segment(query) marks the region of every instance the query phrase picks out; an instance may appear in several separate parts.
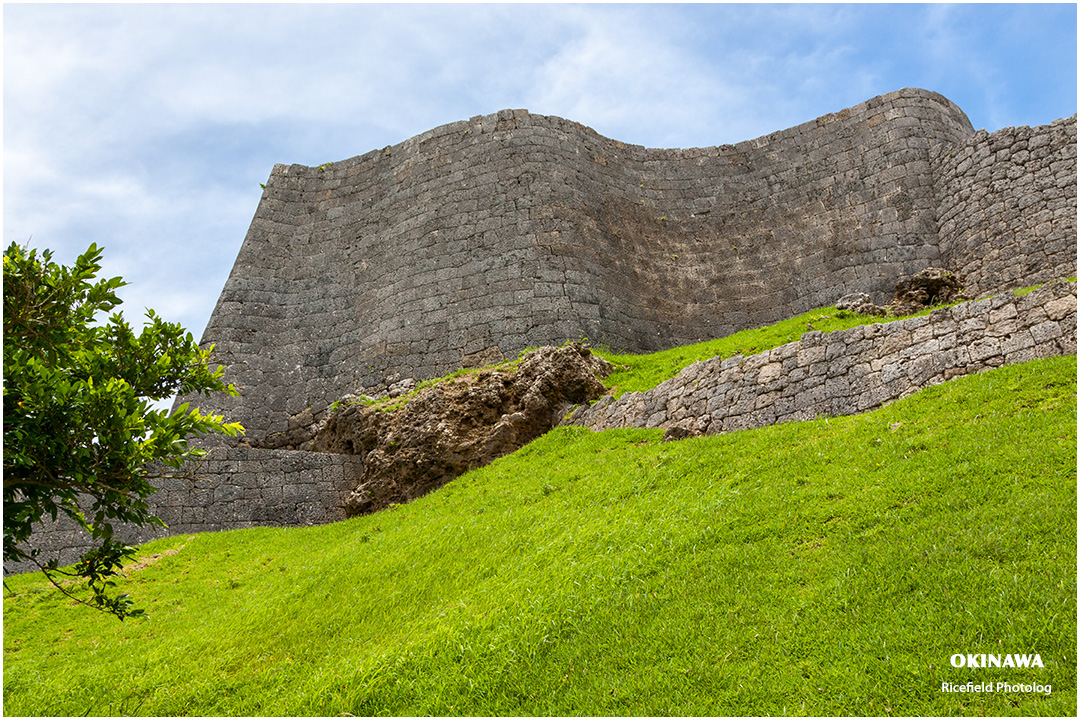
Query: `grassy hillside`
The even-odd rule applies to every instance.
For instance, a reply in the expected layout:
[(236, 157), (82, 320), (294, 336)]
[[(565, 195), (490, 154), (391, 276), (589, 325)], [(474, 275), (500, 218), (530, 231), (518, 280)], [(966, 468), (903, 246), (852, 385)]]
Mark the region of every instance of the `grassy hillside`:
[[(123, 583), (151, 619), (122, 622), (67, 603), (34, 575), (10, 578), (4, 604), (4, 714), (556, 715), (907, 714), (1074, 715), (1076, 705), (1076, 357), (1041, 361), (955, 380), (865, 415), (792, 424), (663, 444), (660, 431), (562, 429), (407, 506), (337, 524), (303, 529), (258, 529), (163, 539), (144, 547), (145, 565)], [(1046, 668), (971, 670), (950, 667), (953, 653), (1037, 653)], [(1049, 684), (1053, 692), (943, 693), (940, 684), (972, 681)]]

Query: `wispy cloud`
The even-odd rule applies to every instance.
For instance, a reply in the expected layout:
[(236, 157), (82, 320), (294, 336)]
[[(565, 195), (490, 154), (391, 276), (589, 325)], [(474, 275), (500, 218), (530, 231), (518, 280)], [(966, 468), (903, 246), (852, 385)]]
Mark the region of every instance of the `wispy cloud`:
[(528, 94), (537, 111), (569, 117), (591, 125), (603, 133), (633, 142), (658, 144), (701, 127), (713, 118), (718, 107), (737, 107), (747, 99), (746, 89), (726, 75), (710, 73), (710, 67), (692, 54), (671, 43), (670, 34), (655, 26), (648, 11), (628, 17), (609, 12), (580, 11), (566, 23), (568, 31), (565, 42), (536, 68), (529, 78)]

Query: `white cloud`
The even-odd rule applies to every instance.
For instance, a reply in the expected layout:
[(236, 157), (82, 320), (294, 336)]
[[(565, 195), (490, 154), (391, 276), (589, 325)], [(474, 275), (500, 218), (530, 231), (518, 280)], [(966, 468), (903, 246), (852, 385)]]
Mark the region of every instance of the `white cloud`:
[(927, 8), (921, 27), (921, 47), (929, 70), (936, 83), (943, 87), (955, 84), (957, 79), (962, 79), (965, 94), (979, 96), (983, 109), (982, 116), (976, 127), (985, 126), (996, 129), (1007, 124), (1000, 99), (1002, 81), (997, 71), (997, 66), (987, 57), (1000, 51), (996, 48), (985, 47), (976, 36), (979, 31), (970, 24), (970, 8), (947, 5), (932, 5)]
[(530, 94), (540, 112), (558, 115), (593, 125), (598, 131), (634, 142), (639, 142), (626, 136), (630, 128), (645, 129), (654, 137), (666, 134), (663, 129), (697, 127), (720, 106), (733, 106), (744, 96), (743, 90), (721, 77), (704, 75), (701, 65), (668, 43), (666, 37), (636, 23), (623, 22), (604, 14), (582, 13), (574, 25), (578, 32), (533, 74)]

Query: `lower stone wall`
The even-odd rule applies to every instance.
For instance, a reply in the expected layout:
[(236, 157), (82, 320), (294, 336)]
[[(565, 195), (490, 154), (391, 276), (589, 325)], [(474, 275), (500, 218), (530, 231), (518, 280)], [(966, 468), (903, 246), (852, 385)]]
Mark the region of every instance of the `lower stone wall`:
[(599, 430), (623, 427), (681, 429), (684, 434), (710, 434), (800, 420), (865, 412), (933, 384), (996, 367), (1044, 357), (1076, 353), (1076, 283), (1056, 282), (1017, 298), (1012, 292), (933, 311), (930, 315), (828, 333), (808, 332), (800, 340), (750, 357), (715, 358), (690, 365), (677, 376), (648, 391), (629, 393), (616, 400), (610, 396), (574, 412), (563, 422)]
[[(117, 531), (117, 536), (134, 545), (164, 536), (259, 526), (301, 526), (327, 523), (345, 519), (344, 500), (357, 485), (362, 472), (361, 459), (352, 456), (309, 452), (239, 448), (213, 448), (202, 460), (188, 468), (196, 479), (166, 478), (151, 481), (158, 489), (149, 499), (152, 511), (168, 525), (167, 529), (127, 527)], [(55, 522), (46, 522), (34, 537), (34, 546), (40, 550), (39, 560), (43, 562), (58, 556), (61, 565), (71, 564), (90, 547), (85, 531), (63, 516)], [(5, 565), (5, 573), (20, 572), (35, 569), (31, 563)]]

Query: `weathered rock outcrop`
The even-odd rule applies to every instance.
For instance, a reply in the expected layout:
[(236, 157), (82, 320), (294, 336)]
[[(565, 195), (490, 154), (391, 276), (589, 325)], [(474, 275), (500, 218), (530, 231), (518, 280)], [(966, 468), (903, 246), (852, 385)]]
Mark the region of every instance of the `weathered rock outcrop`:
[(911, 276), (901, 279), (896, 286), (896, 294), (891, 304), (891, 312), (897, 316), (921, 311), (925, 307), (948, 303), (961, 298), (962, 285), (956, 275), (944, 269), (932, 267), (923, 270)]
[(895, 296), (888, 305), (882, 306), (874, 304), (866, 293), (851, 293), (843, 296), (834, 303), (838, 310), (847, 310), (869, 315), (890, 316), (898, 317), (919, 312), (925, 308), (971, 298), (963, 294), (963, 288), (959, 278), (953, 273), (942, 268), (930, 267), (912, 275), (901, 278), (895, 285)]
[(360, 456), (365, 467), (359, 484), (345, 503), (348, 515), (364, 514), (419, 497), (471, 469), (478, 467), (519, 448), (555, 426), (572, 405), (593, 400), (606, 392), (600, 379), (612, 370), (610, 364), (591, 353), (586, 346), (576, 343), (558, 348), (544, 347), (525, 354), (515, 369), (485, 369), (421, 389), (402, 406), (388, 411), (385, 405), (350, 405), (332, 415), (316, 435), (311, 448), (316, 451)]

